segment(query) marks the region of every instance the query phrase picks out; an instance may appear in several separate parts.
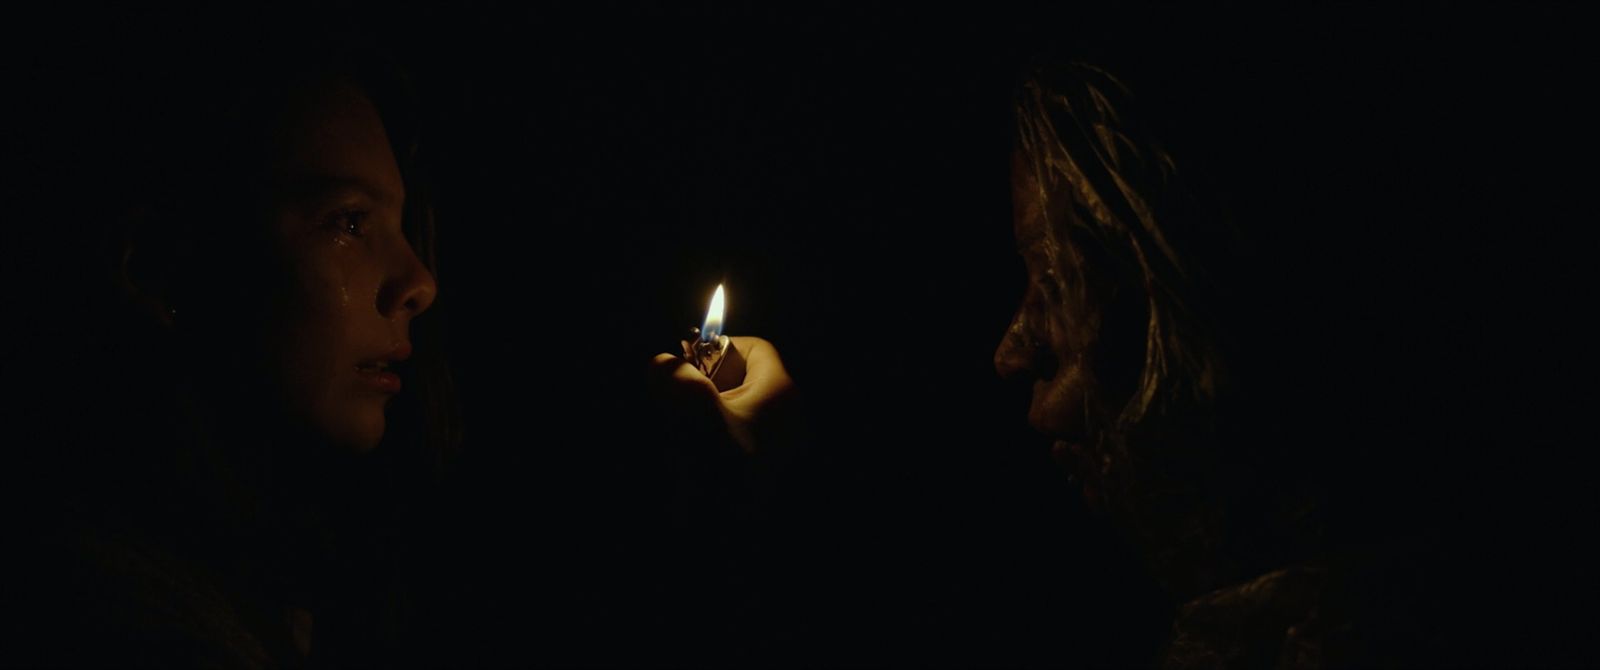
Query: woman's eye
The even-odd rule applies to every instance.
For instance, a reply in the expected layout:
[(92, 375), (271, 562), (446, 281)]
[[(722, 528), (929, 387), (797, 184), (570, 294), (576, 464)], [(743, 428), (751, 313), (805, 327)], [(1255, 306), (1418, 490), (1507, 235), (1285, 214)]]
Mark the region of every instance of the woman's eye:
[(350, 210), (336, 213), (332, 217), (332, 223), (339, 232), (355, 237), (363, 237), (366, 231), (366, 212)]
[(1054, 269), (1048, 269), (1039, 275), (1035, 282), (1041, 289), (1044, 293), (1047, 299), (1054, 303), (1060, 301), (1061, 297), (1062, 287), (1058, 275)]

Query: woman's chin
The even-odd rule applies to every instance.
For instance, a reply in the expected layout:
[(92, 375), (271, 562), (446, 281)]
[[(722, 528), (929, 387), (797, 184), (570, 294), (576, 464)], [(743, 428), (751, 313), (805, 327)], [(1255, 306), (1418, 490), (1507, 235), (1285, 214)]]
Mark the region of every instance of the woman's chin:
[(1090, 464), (1088, 454), (1082, 442), (1077, 440), (1057, 439), (1053, 442), (1051, 453), (1053, 459), (1068, 476), (1069, 482), (1079, 487), (1085, 503), (1093, 510), (1100, 510), (1102, 501), (1098, 488), (1095, 484), (1096, 479), (1089, 471)]
[(378, 447), (384, 435), (384, 420), (380, 413), (375, 421), (375, 425), (367, 426), (345, 443), (345, 447), (356, 452), (370, 452)]
[(351, 412), (343, 414), (334, 420), (322, 422), (322, 434), (335, 448), (352, 452), (368, 452), (376, 448), (382, 440), (385, 430), (385, 419), (382, 405), (378, 404), (374, 407), (361, 407)]

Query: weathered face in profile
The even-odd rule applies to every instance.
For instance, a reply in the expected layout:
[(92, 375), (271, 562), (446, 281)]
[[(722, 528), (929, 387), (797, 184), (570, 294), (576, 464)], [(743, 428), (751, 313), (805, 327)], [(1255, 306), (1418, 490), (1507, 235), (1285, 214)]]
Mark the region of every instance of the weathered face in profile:
[(1000, 376), (1031, 383), (1030, 424), (1054, 441), (1054, 455), (1081, 482), (1086, 499), (1130, 539), (1157, 577), (1177, 593), (1192, 594), (1211, 588), (1232, 569), (1228, 552), (1218, 549), (1226, 534), (1228, 506), (1239, 461), (1222, 451), (1215, 401), (1223, 371), (1203, 293), (1193, 280), (1205, 276), (1194, 254), (1196, 235), (1226, 237), (1225, 229), (1199, 231), (1198, 211), (1190, 208), (1171, 159), (1131, 116), (1129, 94), (1113, 77), (1088, 65), (1037, 70), (1019, 92), (1012, 169), (1014, 233), (1030, 279), (1022, 301), (994, 357)]
[(1004, 378), (1024, 378), (1034, 385), (1028, 421), (1039, 432), (1066, 441), (1082, 441), (1086, 436), (1088, 420), (1086, 403), (1093, 394), (1092, 360), (1099, 329), (1099, 313), (1078, 271), (1083, 267), (1074, 256), (1075, 250), (1060, 240), (1048, 221), (1038, 180), (1019, 154), (1013, 159), (1013, 219), (1017, 248), (1028, 270), (1028, 284), (1021, 303), (995, 355), (996, 368)]
[(280, 125), (267, 185), (266, 226), (265, 337), (259, 341), (271, 394), (298, 428), (346, 449), (365, 450), (377, 445), (385, 430), (384, 405), (400, 390), (398, 376), (388, 367), (410, 356), (409, 322), (430, 307), (436, 290), (432, 275), (415, 254), (401, 228), (404, 185), (382, 121), (369, 99), (354, 85), (330, 82), (313, 88), (289, 108)]
[[(1032, 397), (1028, 415), (1030, 424), (1041, 434), (1054, 438), (1058, 457), (1068, 453), (1091, 501), (1099, 496), (1099, 476), (1108, 466), (1109, 455), (1091, 452), (1099, 430), (1105, 430), (1128, 398), (1140, 372), (1140, 360), (1134, 352), (1142, 343), (1124, 341), (1138, 335), (1131, 322), (1138, 313), (1136, 302), (1129, 303), (1134, 292), (1118, 286), (1088, 259), (1089, 249), (1069, 238), (1069, 227), (1050, 220), (1052, 216), (1077, 216), (1077, 211), (1065, 206), (1066, 195), (1046, 193), (1030, 162), (1018, 151), (1012, 165), (1014, 231), (1018, 250), (1028, 270), (1028, 284), (1021, 303), (995, 354), (995, 366), (1001, 377), (1032, 382)], [(1108, 343), (1107, 336), (1124, 339)]]

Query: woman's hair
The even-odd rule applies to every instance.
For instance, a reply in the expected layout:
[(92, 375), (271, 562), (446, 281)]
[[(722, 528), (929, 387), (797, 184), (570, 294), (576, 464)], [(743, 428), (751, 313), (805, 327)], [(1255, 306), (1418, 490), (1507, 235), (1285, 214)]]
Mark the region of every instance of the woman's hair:
[[(1021, 86), (1016, 102), (1016, 146), (1040, 186), (1039, 199), (1055, 234), (1071, 246), (1078, 259), (1122, 288), (1131, 284), (1144, 293), (1143, 362), (1135, 390), (1117, 413), (1110, 431), (1128, 433), (1154, 422), (1170, 421), (1187, 414), (1210, 415), (1225, 377), (1208, 308), (1210, 282), (1199, 245), (1204, 235), (1225, 236), (1220, 224), (1202, 230), (1195, 207), (1179, 181), (1174, 161), (1133, 115), (1130, 93), (1115, 77), (1091, 65), (1076, 64), (1034, 68)], [(1057, 270), (1079, 274), (1084, 268), (1064, 267)]]
[[(1130, 331), (1100, 333), (1099, 347), (1122, 353), (1101, 358), (1139, 362), (1138, 369), (1096, 370), (1091, 407), (1105, 404), (1107, 416), (1091, 417), (1090, 460), (1100, 468), (1107, 506), (1154, 554), (1155, 563), (1199, 566), (1199, 554), (1216, 554), (1232, 530), (1256, 524), (1241, 517), (1282, 502), (1261, 490), (1273, 451), (1246, 433), (1252, 420), (1239, 376), (1240, 347), (1234, 345), (1238, 296), (1229, 293), (1240, 256), (1237, 234), (1225, 217), (1215, 214), (1186, 188), (1175, 162), (1137, 111), (1129, 90), (1110, 73), (1091, 65), (1074, 62), (1030, 67), (1016, 91), (1014, 145), (1024, 169), (1032, 171), (1050, 232), (1067, 251), (1055, 260), (1059, 275), (1081, 279), (1063, 284), (1067, 290), (1098, 291), (1081, 299), (1141, 306), (1120, 315)], [(1112, 313), (1103, 322), (1116, 324), (1119, 316)]]

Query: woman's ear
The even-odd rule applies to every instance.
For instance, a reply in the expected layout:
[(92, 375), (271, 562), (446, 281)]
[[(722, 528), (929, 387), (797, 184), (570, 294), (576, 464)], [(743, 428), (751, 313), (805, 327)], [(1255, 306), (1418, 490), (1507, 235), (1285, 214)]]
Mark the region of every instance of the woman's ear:
[(176, 310), (172, 298), (175, 257), (172, 250), (160, 242), (163, 236), (149, 234), (155, 227), (155, 218), (149, 209), (139, 208), (127, 212), (116, 238), (114, 281), (124, 303), (132, 312), (148, 318), (147, 322), (169, 331), (175, 328)]

